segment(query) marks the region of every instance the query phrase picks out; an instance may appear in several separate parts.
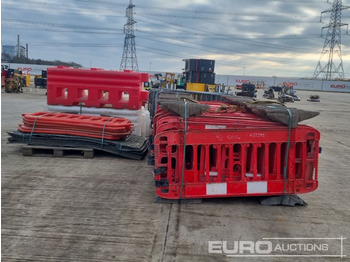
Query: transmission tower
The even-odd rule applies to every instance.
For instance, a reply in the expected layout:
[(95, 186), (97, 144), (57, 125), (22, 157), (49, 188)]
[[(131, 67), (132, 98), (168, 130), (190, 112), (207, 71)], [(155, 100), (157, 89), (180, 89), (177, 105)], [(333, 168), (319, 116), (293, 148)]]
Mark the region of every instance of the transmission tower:
[[(344, 78), (344, 73), (342, 57), (341, 48), (341, 26), (348, 26), (348, 24), (341, 23), (341, 11), (350, 8), (347, 6), (343, 6), (341, 0), (334, 0), (331, 8), (322, 12), (321, 13), (321, 23), (322, 21), (322, 14), (330, 12), (330, 23), (326, 26), (322, 27), (321, 37), (323, 37), (323, 30), (327, 28), (327, 32), (324, 43), (322, 52), (314, 73), (313, 77), (316, 78), (321, 75), (323, 79), (328, 80), (337, 78), (342, 79)], [(348, 34), (348, 28), (347, 31)]]
[(132, 4), (132, 0), (130, 0), (129, 4), (126, 10), (127, 23), (124, 25), (123, 32), (125, 35), (124, 44), (124, 48), (120, 66), (120, 70), (129, 69), (133, 70), (134, 71), (138, 71), (138, 66), (136, 52), (135, 38), (134, 31), (134, 25), (136, 22), (133, 18), (134, 13), (133, 8), (136, 6)]

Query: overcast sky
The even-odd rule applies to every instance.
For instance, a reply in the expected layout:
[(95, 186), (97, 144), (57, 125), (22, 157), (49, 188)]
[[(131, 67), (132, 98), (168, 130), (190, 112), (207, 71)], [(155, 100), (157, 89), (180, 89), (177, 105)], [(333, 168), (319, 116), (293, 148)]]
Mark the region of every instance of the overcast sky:
[[(181, 72), (184, 67), (183, 59), (194, 58), (216, 59), (216, 74), (272, 76), (284, 76), (311, 77), (320, 57), (324, 41), (321, 37), (321, 28), (328, 25), (330, 13), (324, 15), (320, 23), (320, 13), (332, 6), (325, 1), (319, 0), (304, 1), (300, 0), (181, 0), (174, 1), (160, 0), (132, 0), (136, 6), (134, 11), (137, 58), (140, 71)], [(125, 10), (130, 0), (2, 0), (1, 5), (1, 43), (16, 45), (17, 35), (20, 35), (22, 45), (29, 44), (29, 57), (37, 59), (71, 61), (81, 64), (85, 67), (95, 67), (107, 69), (119, 69), (123, 50), (124, 38), (123, 27), (126, 22)], [(342, 49), (345, 77), (350, 79), (350, 35), (346, 35), (346, 25), (342, 32)], [(350, 23), (350, 8), (342, 12), (342, 23)], [(350, 0), (343, 0), (343, 5), (350, 5)]]

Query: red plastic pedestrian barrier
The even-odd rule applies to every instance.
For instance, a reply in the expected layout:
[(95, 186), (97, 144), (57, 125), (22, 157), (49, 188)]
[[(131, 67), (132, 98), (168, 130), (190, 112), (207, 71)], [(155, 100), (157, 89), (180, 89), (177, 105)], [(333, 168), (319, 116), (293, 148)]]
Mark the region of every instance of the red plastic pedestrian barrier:
[(47, 73), (47, 101), (48, 105), (60, 105), (67, 106), (82, 105), (88, 107), (109, 107), (117, 109), (121, 109), (138, 110), (143, 106), (148, 99), (148, 91), (142, 90), (142, 82), (148, 82), (148, 73), (143, 73), (135, 72), (127, 70), (123, 71), (116, 71), (96, 69), (79, 69), (62, 66), (55, 68), (48, 68)]
[[(222, 112), (216, 112), (212, 110), (211, 111), (204, 113), (200, 116), (196, 117), (190, 117), (187, 122), (188, 126), (188, 130), (198, 129), (202, 130), (207, 129), (226, 129), (249, 128), (253, 127), (256, 128), (269, 128), (274, 127), (285, 126), (282, 124), (277, 122), (273, 122), (262, 118), (253, 114), (248, 114), (240, 111)], [(174, 115), (158, 107), (157, 113), (154, 118), (153, 131), (154, 135), (164, 131), (169, 130), (184, 129), (184, 119)], [(221, 104), (226, 105), (225, 103), (221, 102)]]
[[(156, 192), (160, 197), (170, 199), (193, 198), (225, 197), (271, 195), (296, 194), (311, 192), (318, 187), (318, 159), (320, 134), (315, 128), (303, 125), (291, 129), (290, 138), (288, 141), (288, 127), (279, 123), (268, 121), (249, 113), (237, 112), (228, 113), (226, 118), (217, 113), (213, 119), (206, 112), (199, 117), (190, 117), (187, 122), (185, 160), (183, 164), (185, 134), (183, 121), (181, 117), (170, 115), (166, 112), (159, 109), (155, 117), (157, 133), (154, 138), (155, 172)], [(288, 143), (290, 148), (287, 153)], [(178, 119), (178, 123), (173, 119)]]
[(35, 112), (37, 113), (26, 114), (22, 114), (23, 118), (23, 124), (20, 125), (18, 129), (23, 132), (30, 133), (36, 133), (59, 134), (83, 136), (116, 140), (124, 138), (131, 134), (134, 125), (128, 120), (123, 118), (106, 117), (72, 114), (63, 113), (41, 112)]
[[(204, 116), (194, 117), (189, 118), (187, 122), (187, 130), (194, 130), (217, 129), (249, 129), (252, 125), (256, 128), (260, 128), (262, 129), (274, 127), (283, 127), (283, 124), (269, 121), (261, 119), (262, 118), (239, 117), (240, 113), (236, 114), (231, 114), (231, 116), (223, 114), (215, 117), (208, 117)], [(178, 117), (171, 115), (166, 115), (159, 118), (155, 126), (155, 134), (169, 130), (183, 130), (185, 125), (184, 119), (179, 119)]]

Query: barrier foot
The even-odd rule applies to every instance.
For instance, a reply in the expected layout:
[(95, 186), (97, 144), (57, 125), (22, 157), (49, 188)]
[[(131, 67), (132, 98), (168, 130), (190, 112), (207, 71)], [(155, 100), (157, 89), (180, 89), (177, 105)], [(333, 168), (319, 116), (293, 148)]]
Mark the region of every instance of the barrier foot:
[(264, 206), (273, 206), (277, 205), (288, 206), (307, 206), (308, 204), (301, 198), (297, 195), (291, 194), (293, 195), (284, 195), (269, 197), (260, 198), (260, 204)]

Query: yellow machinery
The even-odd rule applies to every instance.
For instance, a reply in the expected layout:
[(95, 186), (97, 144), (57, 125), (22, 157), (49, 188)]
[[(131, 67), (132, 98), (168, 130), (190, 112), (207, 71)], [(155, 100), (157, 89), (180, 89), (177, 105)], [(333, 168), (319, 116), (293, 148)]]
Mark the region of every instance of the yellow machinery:
[(189, 91), (206, 92), (213, 92), (215, 91), (215, 87), (216, 85), (207, 84), (203, 83), (191, 83), (187, 82), (186, 85), (186, 90)]
[(25, 86), (28, 87), (30, 86), (30, 77), (32, 76), (28, 75), (24, 75), (23, 77), (25, 78)]
[(192, 91), (205, 92), (206, 88), (206, 84), (204, 83), (188, 83), (190, 82), (186, 83), (186, 90), (188, 91)]
[(175, 86), (175, 75), (174, 73), (170, 73), (166, 72), (164, 81), (161, 84), (161, 88), (169, 88), (173, 89), (177, 88)]
[[(9, 77), (5, 79), (5, 92), (8, 93), (22, 93), (23, 91), (23, 87), (27, 86), (27, 80), (26, 76), (22, 76), (21, 74), (15, 73), (14, 72), (13, 76)], [(30, 84), (30, 77), (29, 75), (29, 81), (28, 81)]]
[(206, 91), (213, 92), (218, 92), (216, 91), (215, 91), (215, 87), (219, 86), (218, 85), (212, 84), (207, 84), (206, 87)]
[(20, 69), (18, 70), (14, 69), (10, 69), (6, 66), (2, 65), (2, 69), (1, 74), (2, 75), (1, 84), (2, 88), (4, 85), (5, 89), (5, 92), (10, 93), (18, 93), (23, 92), (23, 87), (30, 86), (30, 75), (22, 75), (22, 73)]

